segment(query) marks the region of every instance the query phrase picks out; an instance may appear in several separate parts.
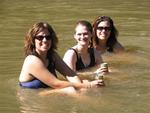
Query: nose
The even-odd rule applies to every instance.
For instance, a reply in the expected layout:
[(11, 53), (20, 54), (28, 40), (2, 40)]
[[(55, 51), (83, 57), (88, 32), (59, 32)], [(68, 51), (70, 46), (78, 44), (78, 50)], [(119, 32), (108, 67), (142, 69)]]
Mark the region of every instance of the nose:
[(44, 36), (43, 40), (41, 41), (47, 41), (46, 37)]
[(83, 34), (81, 34), (82, 39), (85, 35)]
[(102, 29), (101, 32), (106, 32), (107, 30), (106, 29)]

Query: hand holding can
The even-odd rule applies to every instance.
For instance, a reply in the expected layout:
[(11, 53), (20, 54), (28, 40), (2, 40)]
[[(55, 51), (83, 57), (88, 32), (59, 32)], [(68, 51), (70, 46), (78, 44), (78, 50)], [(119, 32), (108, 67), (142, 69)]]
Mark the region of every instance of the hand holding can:
[(102, 73), (101, 72), (97, 72), (95, 78), (96, 80), (100, 80), (101, 81), (99, 85), (101, 86), (105, 86), (104, 79), (104, 77)]
[(106, 63), (101, 63), (100, 66), (101, 70), (104, 74), (109, 72), (108, 69), (108, 64)]
[(95, 78), (95, 79), (99, 80), (103, 80), (104, 77), (103, 76), (102, 72), (97, 72)]

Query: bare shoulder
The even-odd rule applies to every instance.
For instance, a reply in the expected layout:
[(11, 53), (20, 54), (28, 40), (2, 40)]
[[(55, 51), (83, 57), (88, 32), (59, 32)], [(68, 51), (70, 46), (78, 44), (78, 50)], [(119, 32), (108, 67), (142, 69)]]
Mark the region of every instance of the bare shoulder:
[(25, 62), (30, 63), (41, 62), (40, 58), (39, 58), (36, 56), (32, 55), (29, 55), (25, 58)]
[(29, 55), (25, 58), (20, 74), (19, 81), (23, 82), (24, 81), (29, 81), (33, 79), (33, 76), (29, 75), (31, 74), (31, 72), (35, 69), (33, 68), (40, 67), (43, 65), (41, 60), (37, 57), (33, 55)]
[(25, 59), (24, 62), (23, 67), (27, 68), (33, 66), (40, 66), (41, 65), (42, 67), (43, 63), (40, 58), (39, 58), (36, 56), (32, 55), (28, 55)]
[(125, 50), (121, 43), (117, 42), (114, 46), (114, 51), (117, 53), (122, 52), (126, 51)]
[(116, 48), (123, 48), (123, 45), (121, 43), (117, 42), (115, 45)]
[(69, 59), (77, 57), (76, 56), (76, 54), (74, 50), (70, 49), (68, 49), (65, 53), (63, 58), (64, 60), (67, 59), (65, 60)]

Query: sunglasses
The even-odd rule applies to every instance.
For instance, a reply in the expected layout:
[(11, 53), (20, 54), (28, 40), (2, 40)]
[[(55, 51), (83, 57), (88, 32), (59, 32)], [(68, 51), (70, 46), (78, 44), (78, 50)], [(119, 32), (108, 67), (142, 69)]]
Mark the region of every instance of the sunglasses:
[(40, 40), (38, 41), (42, 41), (45, 37), (46, 39), (47, 40), (51, 40), (52, 39), (50, 35), (45, 36), (39, 35), (40, 36), (35, 36), (35, 39)]
[(111, 27), (97, 27), (98, 30), (102, 31), (103, 30), (107, 31), (111, 31)]

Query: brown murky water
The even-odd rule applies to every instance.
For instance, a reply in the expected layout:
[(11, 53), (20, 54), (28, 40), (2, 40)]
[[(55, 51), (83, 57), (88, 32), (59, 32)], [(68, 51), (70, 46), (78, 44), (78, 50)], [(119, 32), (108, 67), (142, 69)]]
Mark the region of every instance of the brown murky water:
[[(120, 0), (87, 0), (82, 2), (78, 0), (74, 1), (68, 0), (29, 0), (15, 0), (11, 1), (7, 0), (2, 0), (0, 6), (0, 46), (0, 95), (0, 112), (7, 113), (78, 113), (149, 113), (150, 99), (150, 63), (149, 56), (150, 58), (150, 36), (149, 32), (150, 26), (150, 0), (128, 0), (124, 1)], [(84, 19), (89, 20), (91, 23), (98, 15), (108, 15), (112, 17), (120, 33), (119, 40), (125, 47), (127, 49), (127, 53), (120, 55), (107, 54), (103, 56), (105, 60), (110, 66), (112, 71), (109, 75), (105, 77), (106, 87), (98, 89), (92, 89), (76, 97), (60, 94), (54, 94), (44, 97), (38, 95), (39, 90), (21, 89), (18, 85), (18, 77), (24, 59), (23, 52), (23, 39), (25, 34), (32, 24), (38, 21), (46, 21), (52, 25), (58, 34), (59, 40), (59, 46), (58, 53), (62, 56), (67, 49), (75, 44), (73, 37), (74, 27), (77, 20)]]

